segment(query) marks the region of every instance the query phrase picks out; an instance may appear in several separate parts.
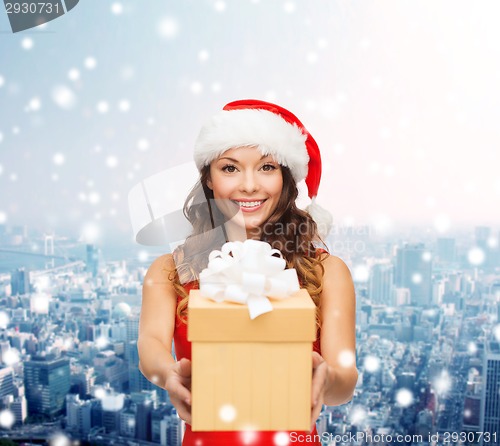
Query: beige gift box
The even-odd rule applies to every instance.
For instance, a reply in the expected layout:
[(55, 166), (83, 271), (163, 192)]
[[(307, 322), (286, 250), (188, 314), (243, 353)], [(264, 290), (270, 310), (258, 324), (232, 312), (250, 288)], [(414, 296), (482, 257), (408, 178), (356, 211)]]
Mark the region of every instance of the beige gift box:
[(261, 315), (251, 321), (246, 305), (228, 302), (219, 303), (200, 296), (199, 290), (191, 290), (188, 307), (188, 339), (192, 344), (192, 431), (279, 430), (309, 430), (311, 418), (312, 343), (316, 336), (315, 305), (305, 288), (290, 297), (285, 299), (271, 299), (273, 311)]

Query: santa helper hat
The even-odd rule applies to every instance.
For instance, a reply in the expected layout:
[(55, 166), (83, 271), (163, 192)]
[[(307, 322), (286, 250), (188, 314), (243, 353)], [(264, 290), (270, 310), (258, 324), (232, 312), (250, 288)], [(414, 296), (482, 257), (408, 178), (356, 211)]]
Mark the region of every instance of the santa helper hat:
[(316, 198), (321, 178), (321, 158), (319, 148), (316, 142), (297, 117), (287, 110), (277, 105), (259, 100), (248, 99), (230, 102), (219, 112), (213, 116), (202, 128), (195, 144), (194, 159), (198, 170), (209, 164), (223, 153), (231, 148), (247, 146), (257, 146), (263, 155), (272, 155), (278, 163), (289, 168), (294, 178), (297, 183), (305, 179), (311, 203), (305, 208), (318, 225), (318, 231), (321, 237), (325, 238), (329, 233), (333, 219), (329, 212), (316, 203)]

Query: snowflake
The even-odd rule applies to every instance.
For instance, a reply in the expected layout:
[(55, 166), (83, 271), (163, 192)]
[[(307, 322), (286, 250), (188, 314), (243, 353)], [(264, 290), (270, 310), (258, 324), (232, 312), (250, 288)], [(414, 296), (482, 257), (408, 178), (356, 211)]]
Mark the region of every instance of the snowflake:
[(15, 417), (14, 413), (10, 410), (9, 409), (5, 409), (0, 412), (0, 427), (7, 429), (10, 429), (15, 422)]
[(221, 12), (225, 11), (226, 7), (226, 3), (224, 1), (220, 0), (219, 0), (214, 3), (214, 8), (217, 12)]
[(111, 11), (114, 15), (118, 15), (122, 14), (123, 10), (123, 6), (121, 3), (117, 2), (116, 2), (111, 5)]
[(405, 388), (402, 388), (397, 391), (396, 396), (396, 401), (400, 407), (406, 408), (413, 404), (414, 399), (413, 394), (410, 390)]
[(10, 348), (4, 352), (2, 357), (2, 361), (8, 366), (14, 365), (20, 361), (20, 358), (18, 350), (13, 348)]
[(27, 37), (21, 41), (21, 47), (26, 50), (29, 50), (33, 48), (34, 44), (33, 40), (31, 38)]
[(376, 356), (371, 355), (367, 355), (364, 360), (364, 366), (365, 370), (372, 373), (378, 371), (380, 368), (380, 358)]
[(283, 6), (285, 12), (289, 14), (295, 12), (296, 8), (296, 6), (294, 2), (288, 1), (289, 2), (285, 2), (285, 3)]
[(65, 109), (70, 109), (74, 107), (76, 103), (76, 97), (72, 90), (67, 87), (63, 85), (55, 87), (52, 91), (52, 99), (60, 108)]
[(1, 211), (0, 212), (0, 224), (4, 224), (7, 220), (7, 214), (5, 212)]
[(69, 70), (68, 74), (68, 78), (73, 81), (75, 81), (79, 79), (80, 77), (80, 73), (78, 69), (74, 68), (73, 68)]
[(230, 404), (226, 404), (222, 406), (221, 406), (219, 410), (219, 417), (223, 422), (230, 423), (235, 420), (237, 413), (237, 412), (234, 406)]
[(137, 146), (140, 151), (144, 151), (148, 150), (150, 146), (149, 141), (145, 138), (143, 138), (138, 141)]
[(451, 223), (449, 217), (445, 214), (440, 214), (435, 217), (434, 222), (434, 226), (438, 233), (444, 233), (448, 231), (450, 227)]
[(290, 444), (290, 435), (285, 432), (278, 432), (274, 435), (273, 439), (274, 445), (279, 446), (286, 446)]
[(369, 270), (367, 266), (365, 265), (358, 265), (354, 268), (353, 273), (353, 279), (357, 282), (364, 282), (368, 281), (369, 277)]
[(97, 104), (96, 108), (99, 113), (103, 114), (108, 112), (109, 110), (109, 106), (107, 102), (105, 101), (101, 101)]
[(485, 258), (485, 254), (483, 250), (482, 249), (478, 247), (474, 247), (469, 250), (467, 254), (467, 257), (470, 264), (475, 266), (480, 265), (484, 262)]
[(422, 275), (419, 273), (414, 273), (411, 278), (412, 282), (415, 284), (420, 284), (422, 281)]
[(116, 167), (118, 163), (118, 159), (114, 156), (108, 156), (106, 159), (106, 165), (111, 168), (112, 168)]
[(209, 52), (206, 50), (201, 50), (198, 54), (198, 58), (200, 62), (204, 62), (208, 60), (210, 56)]
[(161, 19), (158, 25), (157, 30), (159, 35), (164, 38), (168, 40), (174, 39), (178, 35), (179, 31), (179, 25), (176, 19), (170, 17), (166, 17)]
[(341, 367), (343, 367), (347, 368), (352, 366), (355, 362), (355, 355), (353, 351), (349, 350), (343, 350), (339, 353), (338, 357), (338, 361)]
[(126, 112), (130, 110), (130, 102), (127, 100), (124, 99), (119, 102), (118, 107), (121, 112)]
[(192, 93), (196, 95), (201, 93), (203, 90), (203, 86), (200, 82), (196, 81), (190, 85), (190, 89)]
[(0, 311), (0, 329), (6, 329), (10, 321), (10, 319), (7, 313), (3, 311)]
[(64, 154), (60, 153), (56, 153), (53, 157), (53, 162), (54, 164), (59, 166), (64, 164), (65, 160), (65, 158)]
[(49, 441), (49, 445), (52, 446), (70, 446), (71, 444), (71, 440), (65, 435), (61, 433), (58, 433), (50, 438)]
[(84, 65), (88, 70), (92, 70), (96, 68), (97, 64), (97, 62), (95, 58), (90, 56), (84, 60)]

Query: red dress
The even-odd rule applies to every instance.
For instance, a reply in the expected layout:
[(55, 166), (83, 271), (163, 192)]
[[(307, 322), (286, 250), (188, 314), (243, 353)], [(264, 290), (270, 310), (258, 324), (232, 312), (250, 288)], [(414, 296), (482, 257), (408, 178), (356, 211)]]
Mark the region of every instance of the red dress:
[[(311, 432), (302, 431), (294, 432), (263, 431), (254, 433), (235, 431), (192, 432), (190, 425), (186, 423), (186, 429), (182, 444), (184, 446), (238, 446), (251, 445), (258, 446), (297, 445), (320, 446), (319, 437), (315, 426)], [(186, 358), (191, 360), (191, 343), (187, 339), (187, 324), (184, 324), (177, 316), (174, 334), (174, 339), (176, 359)], [(313, 350), (321, 354), (320, 347), (320, 337), (318, 332), (317, 338), (313, 345)], [(190, 282), (184, 286), (188, 294), (190, 289), (194, 288), (195, 282)], [(177, 297), (177, 304), (181, 299), (180, 295)], [(288, 437), (290, 443), (285, 443)], [(304, 441), (297, 441), (302, 438)]]

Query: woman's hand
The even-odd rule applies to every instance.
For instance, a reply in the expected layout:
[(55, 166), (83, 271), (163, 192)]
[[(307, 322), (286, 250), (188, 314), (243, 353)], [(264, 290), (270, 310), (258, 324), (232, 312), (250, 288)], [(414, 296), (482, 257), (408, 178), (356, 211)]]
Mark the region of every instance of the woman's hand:
[(311, 431), (313, 430), (317, 419), (319, 417), (324, 401), (324, 393), (328, 386), (328, 381), (329, 377), (328, 370), (328, 365), (321, 355), (316, 352), (313, 352), (313, 374), (312, 381), (311, 404)]
[(172, 365), (167, 373), (165, 388), (168, 391), (170, 399), (177, 411), (179, 417), (189, 424), (191, 424), (191, 361), (183, 357), (181, 360)]

